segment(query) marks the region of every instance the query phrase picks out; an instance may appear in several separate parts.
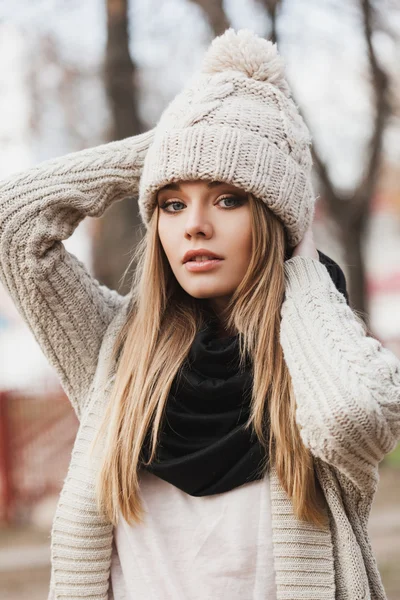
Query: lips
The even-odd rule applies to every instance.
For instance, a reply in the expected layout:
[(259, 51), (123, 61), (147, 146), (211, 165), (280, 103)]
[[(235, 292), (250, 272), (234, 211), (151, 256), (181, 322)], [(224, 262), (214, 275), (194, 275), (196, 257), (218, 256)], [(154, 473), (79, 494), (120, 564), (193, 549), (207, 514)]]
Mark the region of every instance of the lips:
[(190, 250), (184, 255), (183, 259), (183, 263), (185, 263), (191, 261), (196, 261), (196, 257), (200, 256), (204, 256), (208, 258), (205, 260), (212, 260), (216, 259), (218, 260), (222, 260), (222, 258), (211, 251), (206, 249), (198, 249), (196, 250)]
[(214, 260), (221, 260), (214, 257), (202, 255), (201, 256), (195, 257), (192, 258), (185, 262), (204, 262)]
[(200, 261), (190, 260), (185, 263), (185, 267), (187, 271), (196, 273), (197, 272), (204, 272), (209, 271), (217, 267), (224, 260), (220, 259), (213, 259), (209, 260), (204, 260)]

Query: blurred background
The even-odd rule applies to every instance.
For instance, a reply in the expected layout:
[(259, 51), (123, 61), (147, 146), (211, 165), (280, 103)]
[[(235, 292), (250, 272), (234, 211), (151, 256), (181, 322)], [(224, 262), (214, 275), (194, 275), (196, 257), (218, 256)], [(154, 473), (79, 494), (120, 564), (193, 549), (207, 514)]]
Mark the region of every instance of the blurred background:
[[(317, 247), (339, 263), (346, 275), (352, 309), (359, 311), (374, 336), (400, 357), (400, 4), (398, 0), (136, 0), (13, 0), (0, 2), (0, 179), (6, 178), (43, 160), (143, 132), (155, 125), (163, 109), (199, 66), (203, 53), (212, 38), (229, 27), (250, 29), (275, 42), (286, 61), (287, 77), (296, 102), (313, 137), (314, 183), (318, 198), (313, 232)], [(50, 573), (50, 532), (53, 515), (69, 462), (78, 424), (73, 409), (29, 330), (0, 283), (0, 595), (3, 600), (47, 599)], [(101, 219), (86, 218), (64, 244), (100, 282), (127, 294), (131, 282), (121, 279), (140, 231), (136, 199), (129, 198), (112, 206)], [(400, 600), (400, 446), (380, 463), (380, 481), (370, 520), (371, 540), (389, 600)]]

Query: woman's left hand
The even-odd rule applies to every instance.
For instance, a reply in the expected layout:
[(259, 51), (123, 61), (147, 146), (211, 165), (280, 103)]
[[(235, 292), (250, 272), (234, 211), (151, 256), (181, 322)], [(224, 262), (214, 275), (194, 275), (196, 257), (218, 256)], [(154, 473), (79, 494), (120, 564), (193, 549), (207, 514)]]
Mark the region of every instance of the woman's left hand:
[(319, 255), (314, 242), (313, 235), (312, 227), (312, 223), (311, 223), (299, 244), (293, 249), (292, 257), (297, 256), (301, 256), (313, 258), (319, 261)]

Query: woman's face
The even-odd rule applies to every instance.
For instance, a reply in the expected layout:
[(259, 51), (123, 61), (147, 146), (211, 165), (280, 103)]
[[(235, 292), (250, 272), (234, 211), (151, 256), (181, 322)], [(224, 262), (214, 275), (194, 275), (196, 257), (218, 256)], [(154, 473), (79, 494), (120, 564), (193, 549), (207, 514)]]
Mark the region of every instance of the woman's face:
[[(251, 215), (247, 193), (230, 184), (197, 180), (169, 184), (158, 191), (157, 200), (159, 207), (158, 234), (164, 250), (176, 279), (184, 290), (193, 297), (201, 299), (210, 299), (210, 304), (217, 314), (219, 309), (225, 307), (231, 296), (242, 280), (248, 267), (251, 255)], [(183, 261), (186, 252), (195, 249), (203, 249), (211, 251), (223, 259), (209, 270), (191, 271)]]

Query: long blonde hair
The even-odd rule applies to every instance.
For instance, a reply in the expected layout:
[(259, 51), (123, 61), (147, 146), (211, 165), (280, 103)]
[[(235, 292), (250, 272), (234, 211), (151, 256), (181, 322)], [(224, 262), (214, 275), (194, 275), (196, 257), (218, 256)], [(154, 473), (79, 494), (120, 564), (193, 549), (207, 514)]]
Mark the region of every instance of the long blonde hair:
[[(91, 449), (102, 436), (105, 440), (96, 483), (97, 508), (112, 524), (117, 525), (119, 509), (128, 523), (142, 523), (144, 514), (139, 492), (139, 476), (142, 445), (149, 429), (151, 449), (149, 462), (154, 459), (161, 422), (170, 388), (186, 358), (198, 330), (204, 323), (204, 300), (193, 299), (177, 282), (161, 245), (157, 229), (158, 205), (154, 211), (149, 228), (135, 250), (133, 260), (138, 263), (134, 274), (128, 315), (115, 340), (111, 357), (116, 366), (115, 377), (101, 425)], [(226, 330), (239, 332), (240, 368), (245, 364), (246, 356), (251, 356), (253, 383), (250, 417), (245, 427), (253, 428), (268, 457), (269, 462), (275, 465), (278, 478), (293, 504), (294, 513), (298, 518), (320, 526), (327, 526), (326, 515), (320, 502), (320, 490), (311, 453), (303, 444), (295, 418), (296, 403), (288, 370), (280, 343), (280, 311), (284, 296), (284, 262), (288, 248), (285, 228), (281, 222), (263, 203), (249, 194), (253, 234), (251, 259), (246, 273), (220, 320)]]

